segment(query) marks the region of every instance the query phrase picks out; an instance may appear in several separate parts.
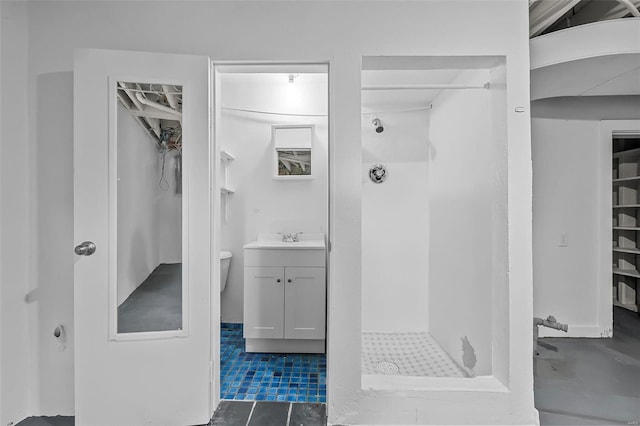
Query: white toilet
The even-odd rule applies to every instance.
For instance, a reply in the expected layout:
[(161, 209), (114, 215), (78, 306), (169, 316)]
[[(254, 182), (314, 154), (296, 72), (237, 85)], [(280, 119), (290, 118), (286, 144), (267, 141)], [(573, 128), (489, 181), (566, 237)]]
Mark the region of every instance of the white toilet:
[(228, 274), (232, 253), (228, 251), (220, 251), (220, 262), (221, 270), (220, 275), (221, 273), (220, 280), (220, 292), (223, 292), (226, 286)]

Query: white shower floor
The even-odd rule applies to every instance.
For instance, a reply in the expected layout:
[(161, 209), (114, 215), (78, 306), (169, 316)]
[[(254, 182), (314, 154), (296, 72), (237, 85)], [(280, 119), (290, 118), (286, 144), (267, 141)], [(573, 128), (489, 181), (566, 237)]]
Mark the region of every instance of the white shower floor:
[[(362, 374), (374, 375), (385, 374), (390, 374), (408, 376), (452, 377), (468, 377), (466, 373), (460, 368), (428, 333), (396, 333), (362, 332)], [(398, 371), (394, 371), (393, 364), (397, 365)]]

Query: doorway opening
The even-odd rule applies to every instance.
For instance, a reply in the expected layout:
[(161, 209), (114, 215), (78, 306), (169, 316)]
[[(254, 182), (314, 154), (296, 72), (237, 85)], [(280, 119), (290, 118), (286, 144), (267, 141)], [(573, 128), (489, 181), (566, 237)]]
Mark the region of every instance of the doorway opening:
[(640, 276), (640, 215), (640, 135), (628, 134), (614, 134), (612, 140), (612, 220), (613, 292), (612, 297), (614, 306), (620, 307), (637, 313), (640, 302), (638, 291), (638, 283)]
[(496, 363), (495, 350), (501, 346), (500, 334), (493, 324), (506, 300), (498, 296), (508, 285), (496, 264), (506, 264), (507, 228), (504, 180), (496, 180), (495, 176), (506, 176), (505, 80), (505, 63), (502, 57), (363, 57), (361, 73), (362, 147), (362, 333), (361, 376), (364, 389), (412, 389), (417, 385), (437, 389), (445, 385), (464, 389), (477, 378), (490, 379), (495, 386), (506, 365)]
[(220, 337), (214, 336), (214, 360), (219, 360), (220, 366), (214, 369), (219, 387), (213, 391), (223, 401), (236, 401), (325, 404), (326, 400), (326, 336), (329, 199), (328, 65), (324, 64), (291, 64), (269, 65), (225, 64), (215, 66), (215, 134), (217, 179), (219, 190), (219, 228), (220, 281)]
[[(559, 333), (549, 333), (534, 346), (534, 387), (535, 405), (540, 414), (540, 423), (555, 424), (562, 422), (569, 424), (608, 424), (623, 423), (632, 413), (636, 413), (640, 394), (634, 378), (634, 364), (640, 356), (640, 318), (637, 314), (636, 292), (638, 278), (637, 261), (640, 254), (638, 242), (640, 227), (637, 205), (640, 176), (637, 169), (640, 162), (640, 134), (637, 121), (605, 120), (600, 122), (601, 134), (598, 144), (598, 164), (595, 180), (580, 183), (597, 202), (599, 224), (572, 236), (566, 230), (558, 235), (558, 247), (569, 247), (569, 241), (593, 241), (594, 245), (580, 244), (591, 247), (598, 252), (597, 293), (591, 293), (596, 299), (595, 303), (589, 303), (584, 298), (575, 300), (584, 309), (597, 309), (598, 324), (595, 332), (566, 316), (569, 310), (562, 314), (562, 320), (568, 322), (568, 332), (574, 335), (568, 338)], [(581, 172), (569, 163), (563, 166), (583, 179)], [(579, 196), (571, 195), (573, 204), (580, 205)], [(590, 287), (584, 283), (584, 293), (589, 295)], [(593, 232), (597, 234), (597, 239), (589, 240)], [(580, 161), (588, 162), (587, 157), (580, 157)], [(564, 194), (561, 187), (553, 190)], [(571, 181), (577, 191), (581, 188)], [(594, 399), (600, 402), (594, 406)], [(559, 151), (558, 158), (563, 158)]]

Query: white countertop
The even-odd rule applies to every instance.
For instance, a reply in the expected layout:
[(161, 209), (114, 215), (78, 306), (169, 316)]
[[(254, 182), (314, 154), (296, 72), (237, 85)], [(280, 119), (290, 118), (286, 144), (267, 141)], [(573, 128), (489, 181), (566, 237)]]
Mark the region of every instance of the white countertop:
[(257, 241), (244, 245), (244, 249), (325, 249), (325, 245), (324, 234), (306, 234), (300, 233), (298, 236), (299, 241), (295, 242), (282, 242), (282, 234), (259, 234)]

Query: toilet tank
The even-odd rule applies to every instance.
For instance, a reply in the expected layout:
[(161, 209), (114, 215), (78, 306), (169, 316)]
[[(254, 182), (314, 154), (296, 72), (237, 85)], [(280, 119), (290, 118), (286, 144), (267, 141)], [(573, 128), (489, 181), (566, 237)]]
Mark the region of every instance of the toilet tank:
[(220, 251), (220, 291), (222, 292), (226, 288), (226, 284), (228, 276), (228, 274), (232, 253), (228, 251)]

